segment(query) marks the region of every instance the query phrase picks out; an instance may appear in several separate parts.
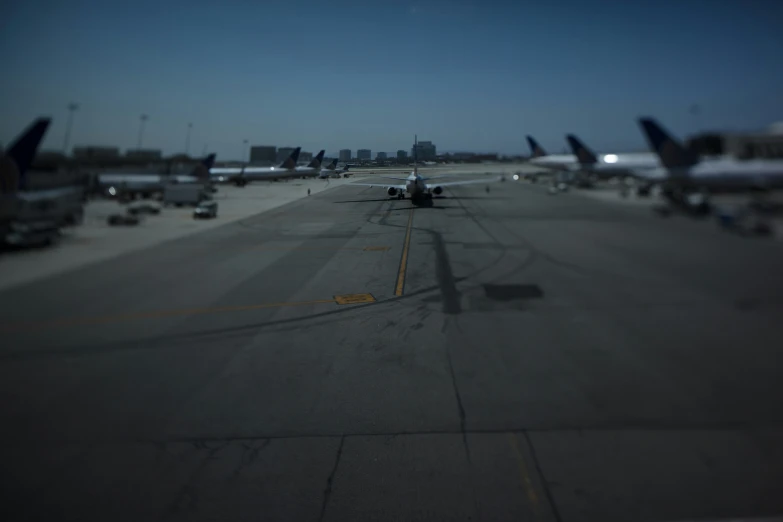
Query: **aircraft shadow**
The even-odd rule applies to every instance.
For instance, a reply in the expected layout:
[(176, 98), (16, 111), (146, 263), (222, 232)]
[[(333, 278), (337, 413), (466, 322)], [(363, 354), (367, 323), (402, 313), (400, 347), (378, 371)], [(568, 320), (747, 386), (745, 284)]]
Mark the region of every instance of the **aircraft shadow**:
[[(423, 200), (419, 202), (411, 203), (411, 206), (423, 206), (429, 203), (431, 207), (433, 200), (510, 200), (513, 198), (502, 196), (488, 196), (484, 197), (476, 196), (433, 196), (432, 200)], [(388, 197), (386, 198), (352, 200), (345, 200), (335, 201), (332, 203), (359, 203), (372, 202), (395, 201), (405, 201), (410, 203), (411, 199), (399, 200), (395, 197)]]
[(435, 205), (433, 200), (426, 200), (414, 202), (401, 200), (394, 198), (389, 198), (385, 199), (350, 200), (340, 201), (334, 201), (333, 203), (343, 204), (344, 203), (366, 203), (373, 202), (396, 201), (400, 201), (400, 205), (392, 207), (390, 210), (397, 211), (402, 210), (426, 208), (439, 210), (441, 209), (462, 208), (462, 207), (451, 205)]

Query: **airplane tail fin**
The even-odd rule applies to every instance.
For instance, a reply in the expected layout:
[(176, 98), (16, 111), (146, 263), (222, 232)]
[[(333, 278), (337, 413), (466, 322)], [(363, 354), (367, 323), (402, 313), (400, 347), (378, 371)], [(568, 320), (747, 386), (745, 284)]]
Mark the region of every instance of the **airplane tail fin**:
[(36, 155), (39, 146), (51, 122), (51, 118), (38, 118), (16, 140), (7, 150), (0, 161), (0, 190), (4, 193), (11, 193), (25, 188), (26, 174)]
[(662, 164), (667, 168), (676, 168), (689, 167), (695, 165), (699, 160), (696, 154), (687, 149), (658, 124), (653, 118), (643, 117), (638, 120), (645, 136), (650, 146), (658, 155)]
[(298, 161), (299, 155), (302, 147), (296, 147), (289, 157), (281, 164), (279, 168), (284, 169), (288, 169), (290, 170), (295, 168)]
[(214, 161), (217, 155), (213, 153), (205, 157), (194, 169), (192, 173), (193, 176), (200, 179), (208, 179), (209, 177), (210, 170), (214, 164)]
[(418, 150), (417, 143), (417, 135), (415, 135), (414, 142), (414, 175), (418, 175), (417, 164), (417, 154)]
[(532, 157), (535, 158), (545, 156), (547, 155), (546, 151), (542, 148), (532, 136), (528, 135), (527, 134), (526, 138), (528, 142), (531, 152)]
[(574, 154), (577, 158), (580, 164), (594, 164), (598, 161), (596, 155), (573, 134), (568, 134), (566, 137), (569, 144)]
[(321, 150), (311, 161), (307, 166), (315, 169), (319, 169), (322, 163), (323, 158), (325, 153), (325, 150)]
[(327, 169), (330, 170), (335, 170), (339, 159), (335, 158), (327, 165)]

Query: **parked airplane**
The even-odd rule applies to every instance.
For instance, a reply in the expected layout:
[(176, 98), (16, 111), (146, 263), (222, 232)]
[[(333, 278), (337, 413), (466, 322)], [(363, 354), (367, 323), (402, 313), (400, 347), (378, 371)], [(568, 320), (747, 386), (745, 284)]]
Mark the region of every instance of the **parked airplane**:
[(566, 138), (577, 159), (580, 170), (577, 177), (579, 182), (590, 183), (594, 180), (605, 180), (615, 178), (619, 176), (630, 176), (648, 181), (661, 179), (660, 163), (655, 153), (626, 153), (597, 155), (573, 134), (568, 134)]
[(38, 148), (51, 122), (51, 118), (39, 118), (32, 123), (11, 145), (0, 157), (0, 191), (4, 200), (8, 197), (13, 197), (18, 191), (26, 188), (26, 173), (34, 159)]
[[(564, 154), (558, 154), (550, 155), (542, 148), (532, 136), (526, 136), (531, 152), (531, 156), (528, 163), (546, 170), (546, 175), (550, 175), (554, 174), (560, 182), (570, 182), (574, 172), (579, 169), (578, 161), (574, 155)], [(541, 173), (534, 173), (523, 174), (523, 177), (533, 182), (537, 181)]]
[(575, 155), (571, 154), (548, 154), (537, 142), (532, 136), (528, 135), (526, 138), (531, 150), (531, 157), (529, 163), (539, 166), (561, 170), (577, 165), (578, 161)]
[(149, 195), (163, 191), (163, 186), (167, 183), (205, 183), (210, 181), (210, 172), (216, 156), (215, 154), (209, 154), (187, 175), (146, 174), (142, 173), (105, 173), (98, 175), (98, 184), (111, 195), (115, 195), (121, 190), (127, 193)]
[[(429, 183), (430, 180), (439, 179), (448, 176), (423, 177), (418, 174), (418, 168), (415, 156), (414, 157), (414, 169), (408, 177), (397, 177), (379, 176), (380, 178), (393, 180), (398, 183), (393, 184), (371, 183), (350, 183), (356, 186), (381, 187), (385, 188), (389, 196), (396, 196), (400, 199), (404, 199), (406, 191), (409, 194), (412, 201), (416, 201), (420, 199), (432, 199), (433, 194), (438, 195), (442, 193), (443, 188), (453, 186), (475, 184), (486, 184), (490, 182), (501, 181), (502, 177), (490, 179), (477, 179), (436, 183)], [(416, 150), (417, 138), (415, 135), (414, 150)]]
[(221, 181), (229, 181), (241, 187), (245, 186), (249, 181), (272, 180), (295, 177), (296, 175), (296, 164), (302, 147), (297, 147), (278, 167), (258, 167), (252, 166), (210, 168), (210, 177), (216, 178)]
[(344, 174), (348, 172), (349, 168), (348, 166), (337, 168), (338, 159), (334, 159), (330, 164), (321, 170), (319, 175), (319, 179), (338, 178), (342, 178), (341, 174)]
[(5, 152), (0, 159), (0, 242), (19, 245), (32, 243), (49, 242), (57, 237), (62, 226), (79, 222), (83, 214), (83, 207), (85, 196), (85, 187), (81, 184), (42, 190), (27, 191), (27, 173), (35, 157), (39, 146), (51, 122), (50, 118), (38, 118), (25, 131)]
[(295, 176), (312, 177), (320, 176), (321, 168), (321, 164), (326, 150), (321, 150), (310, 162), (307, 166), (303, 167), (295, 167), (294, 172), (295, 172)]
[(335, 158), (326, 166), (322, 168), (319, 174), (319, 179), (327, 179), (331, 177), (340, 177), (339, 174), (336, 174), (336, 168), (338, 160), (339, 159)]
[(699, 208), (709, 210), (709, 198), (711, 194), (742, 192), (765, 192), (769, 190), (783, 188), (783, 160), (738, 160), (732, 157), (699, 158), (697, 154), (685, 147), (652, 118), (644, 117), (638, 120), (644, 135), (651, 147), (659, 157), (661, 165), (657, 173), (662, 179), (663, 196), (676, 204)]

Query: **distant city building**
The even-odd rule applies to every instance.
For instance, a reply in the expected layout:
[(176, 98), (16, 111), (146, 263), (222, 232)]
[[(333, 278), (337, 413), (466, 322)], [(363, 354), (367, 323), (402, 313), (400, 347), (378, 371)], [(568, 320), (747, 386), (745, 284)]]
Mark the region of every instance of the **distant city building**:
[(437, 155), (436, 150), (436, 146), (430, 141), (419, 141), (418, 144), (411, 149), (411, 156), (413, 156), (419, 161), (430, 161), (435, 160)]
[(160, 160), (162, 157), (162, 151), (158, 149), (127, 149), (125, 156), (127, 159), (140, 160), (147, 160), (151, 161)]
[(376, 158), (376, 160), (382, 161), (387, 159), (387, 153), (385, 152), (378, 152)]
[(367, 160), (367, 161), (371, 160), (371, 150), (369, 149), (361, 149), (357, 150), (357, 159), (361, 161), (362, 160)]
[(351, 149), (343, 149), (339, 151), (339, 161), (342, 162), (346, 162), (350, 161), (352, 157), (351, 154)]
[(257, 164), (270, 165), (276, 161), (277, 157), (277, 148), (274, 146), (252, 146), (250, 149), (250, 163)]
[(276, 163), (281, 163), (287, 159), (295, 149), (294, 147), (281, 147), (277, 149), (277, 154), (275, 160)]
[(79, 159), (86, 159), (99, 158), (101, 159), (120, 158), (120, 151), (118, 147), (104, 146), (78, 146), (73, 148), (72, 153), (73, 157)]
[(312, 159), (313, 157), (313, 153), (311, 152), (307, 152), (301, 151), (298, 160), (299, 163), (305, 164), (309, 163)]
[(407, 159), (407, 152), (404, 150), (398, 150), (396, 154), (397, 160), (400, 161), (406, 161)]
[(728, 134), (723, 136), (723, 142), (722, 153), (726, 154), (730, 154), (742, 159), (783, 159), (783, 134), (767, 133), (744, 133), (742, 134)]

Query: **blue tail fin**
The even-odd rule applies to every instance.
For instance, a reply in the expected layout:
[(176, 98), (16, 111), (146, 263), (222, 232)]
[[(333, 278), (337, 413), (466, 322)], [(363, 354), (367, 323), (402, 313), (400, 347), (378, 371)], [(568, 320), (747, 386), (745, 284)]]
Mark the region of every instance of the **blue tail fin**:
[(569, 144), (574, 154), (577, 158), (580, 164), (594, 164), (598, 161), (596, 155), (588, 148), (573, 134), (568, 134), (566, 137)]
[(312, 159), (308, 166), (316, 169), (320, 168), (325, 152), (325, 150), (321, 150), (317, 155), (316, 157)]
[(526, 136), (531, 152), (532, 157), (536, 158), (539, 157), (546, 156), (547, 154), (544, 149), (540, 146), (531, 135)]
[(26, 188), (26, 173), (35, 158), (38, 148), (51, 122), (51, 118), (39, 118), (33, 122), (15, 142), (9, 148), (0, 162), (0, 190), (4, 193), (11, 193)]
[(290, 170), (295, 168), (298, 161), (299, 155), (302, 147), (297, 147), (291, 154), (278, 168), (284, 169), (288, 169)]
[(650, 146), (658, 155), (662, 164), (667, 168), (676, 168), (689, 167), (695, 165), (699, 160), (697, 155), (684, 147), (657, 123), (653, 118), (643, 117), (638, 120), (641, 127)]
[(335, 158), (328, 164), (327, 169), (328, 170), (335, 170), (339, 159)]
[(209, 172), (213, 165), (217, 154), (212, 153), (207, 156), (202, 160), (200, 164), (196, 166), (192, 173), (194, 177), (201, 179), (209, 178)]

